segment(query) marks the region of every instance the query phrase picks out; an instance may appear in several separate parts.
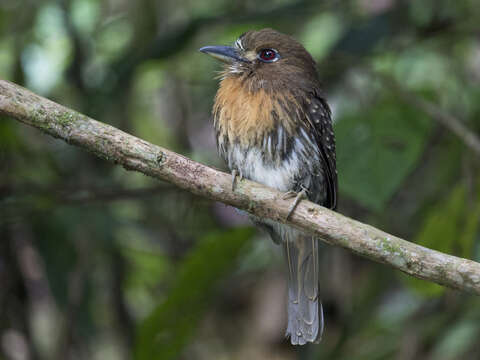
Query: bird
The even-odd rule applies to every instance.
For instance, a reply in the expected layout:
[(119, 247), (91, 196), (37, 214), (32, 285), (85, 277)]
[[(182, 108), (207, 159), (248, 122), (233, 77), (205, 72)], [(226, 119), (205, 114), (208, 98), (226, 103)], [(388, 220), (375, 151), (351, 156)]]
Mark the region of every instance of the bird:
[[(283, 192), (285, 199), (294, 198), (288, 212), (287, 219), (291, 216), (299, 202), (306, 199), (328, 208), (335, 210), (337, 206), (338, 183), (337, 178), (335, 139), (330, 108), (323, 93), (315, 61), (303, 45), (291, 36), (268, 28), (245, 32), (230, 46), (205, 46), (198, 50), (221, 61), (225, 64), (219, 76), (220, 84), (216, 94), (212, 112), (218, 152), (232, 172), (232, 189), (235, 190), (235, 183), (244, 178), (258, 182)], [(322, 305), (319, 295), (319, 239), (306, 234), (289, 225), (251, 215), (253, 222), (268, 233), (274, 242), (282, 245), (288, 268), (287, 272), (288, 298), (287, 306), (288, 320), (285, 335), (294, 346), (320, 342), (324, 329), (324, 319)]]

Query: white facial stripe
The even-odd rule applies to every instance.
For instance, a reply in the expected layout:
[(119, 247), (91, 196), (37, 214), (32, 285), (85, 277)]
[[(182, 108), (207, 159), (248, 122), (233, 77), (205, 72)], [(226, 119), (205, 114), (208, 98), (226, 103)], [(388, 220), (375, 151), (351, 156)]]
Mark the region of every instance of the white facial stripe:
[(245, 50), (243, 46), (243, 44), (240, 38), (235, 41), (235, 45), (233, 45), (237, 48), (241, 50)]

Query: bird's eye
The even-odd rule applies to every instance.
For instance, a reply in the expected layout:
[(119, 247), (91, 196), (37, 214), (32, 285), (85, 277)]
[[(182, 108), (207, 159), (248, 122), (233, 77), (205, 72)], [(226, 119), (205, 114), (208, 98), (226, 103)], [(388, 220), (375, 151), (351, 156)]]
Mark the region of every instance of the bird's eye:
[(278, 60), (279, 59), (279, 55), (277, 51), (273, 49), (263, 49), (258, 53), (258, 57), (261, 61), (266, 62), (273, 62)]

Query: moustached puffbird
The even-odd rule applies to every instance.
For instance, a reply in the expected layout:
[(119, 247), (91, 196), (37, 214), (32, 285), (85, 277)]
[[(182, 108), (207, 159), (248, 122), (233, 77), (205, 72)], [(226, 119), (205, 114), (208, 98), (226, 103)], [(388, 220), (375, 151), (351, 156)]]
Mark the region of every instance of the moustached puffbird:
[[(295, 196), (289, 215), (294, 211), (295, 207), (303, 197), (334, 210), (337, 203), (337, 179), (335, 145), (330, 109), (321, 90), (315, 62), (312, 57), (301, 44), (291, 37), (270, 29), (265, 29), (258, 31), (250, 31), (240, 36), (232, 46), (206, 46), (199, 50), (225, 63), (213, 110), (213, 114), (218, 150), (232, 172), (232, 188), (238, 175), (285, 192), (286, 197)], [(302, 345), (308, 342), (318, 342), (321, 338), (324, 326), (323, 312), (319, 294), (318, 240), (290, 226), (267, 219), (253, 217), (253, 221), (268, 232), (276, 243), (283, 245), (288, 267), (288, 324), (286, 332), (292, 343)]]

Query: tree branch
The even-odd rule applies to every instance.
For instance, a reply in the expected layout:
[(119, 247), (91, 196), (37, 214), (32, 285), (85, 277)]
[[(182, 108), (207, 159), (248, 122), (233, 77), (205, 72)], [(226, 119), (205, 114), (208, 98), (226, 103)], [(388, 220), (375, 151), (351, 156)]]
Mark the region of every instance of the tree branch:
[(257, 216), (268, 218), (291, 225), (315, 236), (332, 245), (338, 245), (375, 261), (387, 264), (413, 276), (457, 289), (480, 295), (480, 263), (446, 254), (417, 245), (384, 232), (307, 201), (302, 201), (289, 219), (285, 221), (292, 200), (284, 200), (280, 192), (248, 180), (241, 180), (233, 193), (231, 189), (231, 176), (227, 174), (135, 137), (48, 100), (12, 83), (0, 79), (0, 114), (11, 116), (19, 121), (37, 128), (48, 134), (89, 151), (97, 156), (122, 166), (128, 170), (138, 171), (154, 178), (167, 181), (183, 189), (200, 196), (234, 206)]

